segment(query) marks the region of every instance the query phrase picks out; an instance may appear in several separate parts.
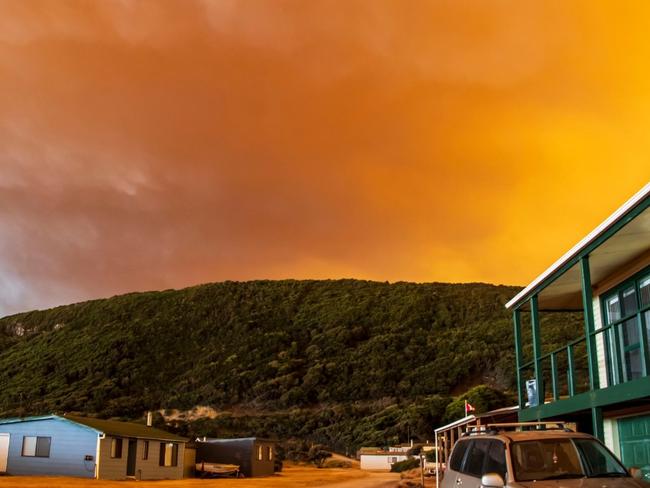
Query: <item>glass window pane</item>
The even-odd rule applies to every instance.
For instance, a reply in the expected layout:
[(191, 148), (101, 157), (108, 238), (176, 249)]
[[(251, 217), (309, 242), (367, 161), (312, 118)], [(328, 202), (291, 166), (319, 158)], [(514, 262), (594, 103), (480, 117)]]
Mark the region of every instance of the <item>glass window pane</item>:
[(172, 461), (171, 466), (177, 466), (178, 464), (178, 444), (173, 444), (172, 451)]
[(483, 475), (483, 467), (487, 451), (490, 444), (488, 440), (476, 440), (471, 443), (470, 449), (465, 462), (465, 466), (463, 472), (471, 476), (479, 478)]
[(121, 458), (122, 456), (122, 439), (120, 438), (112, 438), (111, 441), (111, 457), (114, 458)]
[(490, 445), (487, 454), (483, 471), (483, 474), (490, 473), (498, 473), (505, 481), (506, 477), (505, 445), (499, 441), (490, 441)]
[(627, 381), (637, 379), (642, 377), (641, 364), (641, 360), (640, 349), (638, 348), (631, 351), (625, 352), (625, 364), (627, 372)]
[(628, 316), (634, 313), (638, 310), (636, 298), (636, 291), (634, 286), (633, 286), (623, 291), (623, 312), (624, 316)]
[(165, 458), (166, 444), (164, 443), (160, 443), (159, 454), (159, 466), (164, 466), (165, 464)]
[(164, 466), (168, 467), (174, 465), (172, 464), (173, 458), (173, 444), (171, 443), (167, 443), (165, 449), (165, 453)]
[(30, 436), (23, 437), (23, 441), (22, 456), (36, 456), (36, 448), (37, 438)]
[(450, 462), (450, 467), (453, 471), (460, 472), (462, 471), (462, 462), (467, 449), (469, 442), (465, 441), (463, 442), (457, 442), (453, 449), (452, 456)]
[(607, 322), (610, 323), (617, 321), (621, 318), (620, 305), (618, 296), (614, 296), (606, 300)]
[(578, 455), (570, 439), (545, 439), (536, 441), (515, 442), (512, 446), (512, 458), (515, 477), (517, 482), (550, 479), (581, 478), (584, 476)]
[(628, 347), (639, 343), (639, 331), (636, 318), (631, 318), (624, 322), (621, 327), (622, 328), (623, 342), (624, 347)]
[(35, 454), (38, 457), (50, 457), (50, 451), (51, 437), (39, 437), (37, 438)]
[(640, 298), (641, 306), (644, 307), (650, 305), (650, 275), (649, 277), (643, 278), (640, 282), (639, 286), (640, 290)]
[(627, 475), (625, 468), (601, 445), (596, 441), (589, 439), (574, 439), (576, 446), (580, 453), (584, 465), (587, 471), (587, 475), (591, 477), (596, 477), (604, 475), (613, 474)]

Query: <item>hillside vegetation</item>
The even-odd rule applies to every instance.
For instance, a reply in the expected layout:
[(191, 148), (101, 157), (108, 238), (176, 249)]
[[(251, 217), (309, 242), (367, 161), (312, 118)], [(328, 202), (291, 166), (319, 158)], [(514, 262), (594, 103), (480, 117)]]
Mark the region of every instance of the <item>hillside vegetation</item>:
[[(188, 409), (201, 404), (233, 413), (245, 408), (247, 415), (230, 414), (178, 427), (186, 433), (224, 433), (286, 437), (297, 435), (345, 448), (373, 440), (379, 443), (405, 437), (406, 428), (415, 436), (429, 436), (434, 423), (442, 420), (453, 395), (482, 383), (505, 392), (513, 390), (514, 360), (511, 318), (504, 305), (519, 289), (485, 284), (442, 284), (384, 283), (354, 280), (322, 281), (288, 281), (219, 282), (180, 290), (131, 294), (16, 315), (0, 319), (0, 411), (2, 415), (73, 411), (136, 419), (149, 409)], [(565, 315), (561, 321), (547, 320), (544, 337), (549, 347), (580, 335), (580, 318)], [(512, 401), (512, 395), (503, 394), (485, 408)]]

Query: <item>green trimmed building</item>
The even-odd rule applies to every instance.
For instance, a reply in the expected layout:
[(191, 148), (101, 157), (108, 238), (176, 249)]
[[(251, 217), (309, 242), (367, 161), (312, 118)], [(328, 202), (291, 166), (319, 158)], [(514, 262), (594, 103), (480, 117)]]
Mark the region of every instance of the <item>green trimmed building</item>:
[[(520, 421), (563, 420), (577, 423), (579, 430), (589, 432), (599, 438), (629, 466), (641, 467), (650, 478), (650, 182), (619, 209), (505, 305), (513, 314)], [(544, 334), (544, 314), (570, 313), (583, 315), (584, 328), (580, 336), (554, 350), (543, 350), (541, 345)]]

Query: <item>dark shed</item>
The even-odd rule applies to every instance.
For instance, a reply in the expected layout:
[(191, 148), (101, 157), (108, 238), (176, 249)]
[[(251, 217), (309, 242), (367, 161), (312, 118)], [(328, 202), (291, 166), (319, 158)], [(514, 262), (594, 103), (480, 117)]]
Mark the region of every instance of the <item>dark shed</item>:
[(274, 472), (275, 443), (269, 440), (252, 437), (250, 438), (222, 439), (213, 439), (209, 438), (197, 439), (196, 446), (196, 463), (206, 462), (224, 464), (234, 464), (240, 466), (240, 472), (247, 477), (271, 476)]

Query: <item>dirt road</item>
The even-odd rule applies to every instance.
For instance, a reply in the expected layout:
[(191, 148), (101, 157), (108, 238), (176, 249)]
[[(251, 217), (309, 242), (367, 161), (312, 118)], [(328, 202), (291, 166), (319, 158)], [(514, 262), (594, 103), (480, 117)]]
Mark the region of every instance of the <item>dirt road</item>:
[(325, 488), (394, 488), (399, 480), (399, 475), (394, 473), (373, 473), (365, 472), (355, 468), (343, 469), (330, 468), (326, 469), (319, 469), (309, 466), (287, 466), (283, 472), (270, 477), (245, 479), (216, 479), (212, 480), (198, 479), (189, 479), (169, 481), (118, 481), (86, 480), (77, 478), (12, 476), (0, 477), (0, 488), (310, 488), (314, 487)]
[(368, 473), (368, 475), (362, 478), (348, 481), (336, 482), (331, 484), (321, 485), (321, 488), (395, 488), (400, 479), (400, 475), (396, 473)]

